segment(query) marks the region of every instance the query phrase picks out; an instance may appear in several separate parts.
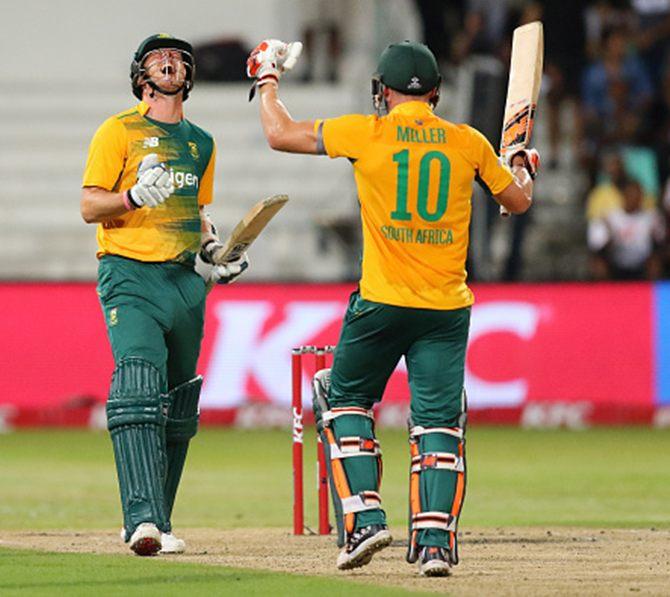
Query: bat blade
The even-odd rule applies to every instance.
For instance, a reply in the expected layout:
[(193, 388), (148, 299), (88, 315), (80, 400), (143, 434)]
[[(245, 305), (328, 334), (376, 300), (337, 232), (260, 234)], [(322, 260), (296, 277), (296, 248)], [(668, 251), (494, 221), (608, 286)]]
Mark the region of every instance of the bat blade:
[[(513, 37), (510, 70), (501, 137), (500, 156), (504, 160), (507, 155), (528, 146), (532, 133), (542, 78), (544, 47), (543, 28), (541, 21), (535, 21), (514, 29)], [(501, 205), (501, 215), (510, 215)]]
[(228, 238), (211, 255), (214, 264), (222, 264), (237, 259), (255, 240), (270, 221), (288, 201), (288, 195), (274, 195), (255, 204), (235, 227)]

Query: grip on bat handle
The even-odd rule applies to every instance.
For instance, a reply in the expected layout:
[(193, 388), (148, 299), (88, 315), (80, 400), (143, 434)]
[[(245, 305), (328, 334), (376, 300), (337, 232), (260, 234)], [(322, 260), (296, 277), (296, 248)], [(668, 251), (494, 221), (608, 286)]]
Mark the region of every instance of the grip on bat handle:
[(214, 265), (218, 264), (217, 257), (221, 253), (223, 246), (219, 240), (212, 237), (210, 237), (207, 241), (202, 244), (200, 254), (202, 259), (206, 262), (210, 264)]
[(504, 218), (506, 218), (510, 216), (511, 214), (504, 206), (500, 205), (499, 210), (500, 216)]

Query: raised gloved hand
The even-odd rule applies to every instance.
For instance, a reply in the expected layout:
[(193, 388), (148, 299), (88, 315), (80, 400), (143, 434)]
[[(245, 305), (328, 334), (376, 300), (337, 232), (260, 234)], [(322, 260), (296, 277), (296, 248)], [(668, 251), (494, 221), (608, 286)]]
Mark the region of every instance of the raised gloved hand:
[(278, 82), (281, 75), (294, 67), (302, 51), (303, 46), (301, 42), (286, 43), (276, 39), (267, 39), (258, 44), (250, 54), (247, 60), (247, 75), (255, 80), (250, 93), (250, 100), (252, 99), (256, 88), (261, 86), (270, 81)]
[(132, 188), (126, 191), (124, 199), (127, 209), (136, 209), (145, 206), (153, 208), (164, 203), (167, 198), (174, 192), (174, 184), (166, 165), (159, 161), (157, 154), (152, 153), (145, 156), (138, 167), (137, 182)]
[(218, 284), (227, 284), (231, 283), (245, 271), (249, 266), (249, 261), (246, 252), (242, 253), (238, 258), (221, 265), (215, 265), (209, 262), (207, 254), (202, 251), (196, 256), (194, 269), (205, 281), (209, 287)]
[(539, 152), (533, 148), (531, 149), (523, 149), (510, 153), (507, 157), (507, 163), (510, 168), (513, 166), (522, 166), (527, 170), (531, 178), (535, 180), (540, 164), (540, 157)]

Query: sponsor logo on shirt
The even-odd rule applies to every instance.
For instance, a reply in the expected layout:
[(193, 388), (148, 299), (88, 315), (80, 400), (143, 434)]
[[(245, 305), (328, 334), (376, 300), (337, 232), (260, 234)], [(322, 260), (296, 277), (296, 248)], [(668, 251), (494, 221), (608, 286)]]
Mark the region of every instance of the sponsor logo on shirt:
[(170, 177), (172, 182), (175, 187), (181, 189), (187, 187), (192, 187), (197, 189), (199, 186), (199, 177), (191, 172), (177, 171), (171, 168), (170, 171)]

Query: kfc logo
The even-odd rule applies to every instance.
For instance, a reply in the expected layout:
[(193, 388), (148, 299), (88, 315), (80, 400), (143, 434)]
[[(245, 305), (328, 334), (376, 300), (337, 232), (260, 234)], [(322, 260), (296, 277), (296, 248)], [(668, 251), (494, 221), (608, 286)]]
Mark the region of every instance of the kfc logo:
[[(269, 301), (225, 301), (217, 304), (214, 312), (218, 322), (218, 332), (208, 365), (200, 403), (206, 407), (229, 408), (241, 405), (250, 397), (249, 384), (252, 378), (264, 397), (275, 403), (289, 405), (291, 397), (290, 377), (291, 365), (291, 349), (305, 343), (326, 326), (341, 318), (345, 307), (342, 302), (326, 301), (311, 302), (295, 301), (289, 303), (284, 307), (282, 320), (264, 333), (261, 333), (268, 319), (275, 314), (276, 305)], [(306, 380), (303, 396), (307, 397), (311, 394)]]
[[(526, 341), (530, 341), (536, 333), (541, 311), (536, 304), (521, 302), (490, 302), (482, 305), (477, 305), (473, 307), (470, 332), (470, 344), (474, 344), (481, 337), (494, 332), (504, 332), (511, 333)], [(518, 378), (500, 382), (491, 382), (475, 375), (466, 366), (465, 379), (465, 386), (468, 393), (469, 407), (481, 408), (490, 407), (512, 407), (523, 403), (528, 394), (528, 384), (525, 378)], [(500, 354), (501, 359), (506, 357)]]

